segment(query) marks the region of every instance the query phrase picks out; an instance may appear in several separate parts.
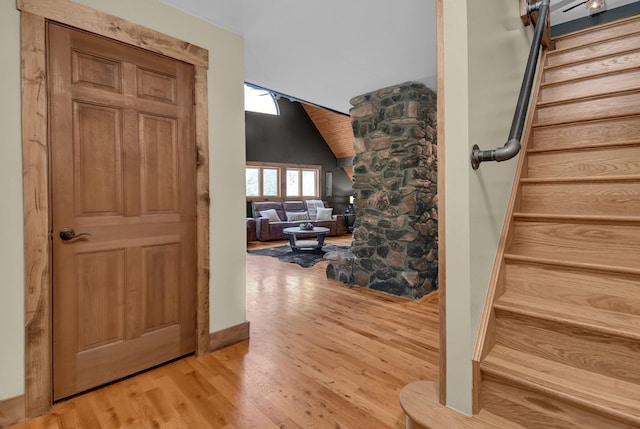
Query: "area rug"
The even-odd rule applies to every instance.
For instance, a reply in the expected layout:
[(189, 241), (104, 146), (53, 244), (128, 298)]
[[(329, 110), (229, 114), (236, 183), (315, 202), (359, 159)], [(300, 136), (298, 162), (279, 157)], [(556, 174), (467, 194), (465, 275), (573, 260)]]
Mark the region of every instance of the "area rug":
[(340, 246), (329, 244), (323, 246), (322, 250), (303, 250), (299, 252), (292, 252), (290, 246), (286, 245), (268, 248), (252, 250), (247, 251), (248, 255), (268, 256), (278, 258), (280, 261), (298, 264), (302, 267), (306, 268), (310, 267), (323, 260), (325, 254), (333, 252), (343, 252), (349, 250), (351, 246)]

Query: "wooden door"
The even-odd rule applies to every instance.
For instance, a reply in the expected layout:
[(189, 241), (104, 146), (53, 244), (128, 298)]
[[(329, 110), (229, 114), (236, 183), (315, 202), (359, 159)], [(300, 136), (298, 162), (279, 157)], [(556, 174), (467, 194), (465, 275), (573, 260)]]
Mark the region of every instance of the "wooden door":
[[(193, 131), (193, 67), (187, 64), (97, 36), (50, 23), (48, 27), (48, 80), (50, 111), (52, 221), (54, 399), (60, 399), (195, 351), (195, 313), (196, 303), (195, 170), (196, 152)], [(63, 240), (59, 234), (64, 227), (74, 229), (77, 238)]]

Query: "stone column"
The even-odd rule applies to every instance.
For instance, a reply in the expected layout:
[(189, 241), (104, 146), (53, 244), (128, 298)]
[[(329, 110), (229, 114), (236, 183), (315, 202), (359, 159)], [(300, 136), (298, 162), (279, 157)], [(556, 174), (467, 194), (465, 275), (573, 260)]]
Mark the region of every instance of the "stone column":
[(437, 288), (438, 264), (436, 106), (436, 94), (420, 83), (405, 83), (352, 98), (350, 111), (355, 137), (354, 180), (356, 220), (352, 250), (355, 255), (352, 278), (354, 284), (414, 299), (421, 297)]

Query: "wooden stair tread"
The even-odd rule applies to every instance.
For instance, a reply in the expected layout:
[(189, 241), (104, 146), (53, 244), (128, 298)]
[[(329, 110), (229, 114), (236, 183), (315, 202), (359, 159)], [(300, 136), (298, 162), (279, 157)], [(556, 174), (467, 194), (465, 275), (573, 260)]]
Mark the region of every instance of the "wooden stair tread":
[(633, 175), (620, 175), (602, 176), (558, 177), (525, 177), (520, 179), (520, 183), (559, 183), (566, 182), (564, 183), (579, 182), (606, 182), (629, 181), (640, 181), (640, 174), (635, 174)]
[(624, 147), (640, 145), (640, 140), (629, 140), (627, 141), (606, 141), (595, 143), (588, 143), (578, 146), (560, 145), (552, 147), (532, 148), (528, 148), (526, 152), (529, 154), (540, 153), (565, 152), (575, 152), (586, 151), (595, 149)]
[(605, 73), (592, 79), (587, 77), (571, 81), (550, 83), (545, 86), (541, 86), (538, 98), (538, 106), (542, 107), (560, 104), (573, 103), (581, 101), (626, 94), (637, 90), (640, 73), (637, 69), (631, 71), (613, 72)]
[(554, 362), (526, 353), (519, 352), (497, 344), (480, 365), (481, 371), (500, 379), (505, 379), (512, 383), (523, 385), (542, 392), (549, 396), (633, 424), (640, 425), (640, 386), (638, 385)]
[(545, 66), (544, 83), (550, 83), (578, 77), (588, 77), (591, 73), (610, 72), (620, 70), (627, 70), (636, 68), (640, 62), (640, 51), (633, 50), (626, 53), (620, 54), (608, 54), (603, 56), (586, 59), (582, 61), (577, 61), (572, 63), (562, 64), (555, 66)]
[(558, 106), (563, 107), (574, 104), (591, 101), (597, 102), (627, 95), (633, 95), (639, 92), (639, 87), (635, 84), (631, 88), (619, 89), (613, 89), (605, 93), (586, 95), (584, 93), (580, 93), (574, 96), (552, 101), (537, 100), (536, 107), (541, 108), (554, 107)]
[(622, 223), (611, 224), (594, 222), (572, 222), (516, 220), (512, 223), (513, 235), (508, 251), (512, 253), (540, 258), (561, 259), (577, 263), (598, 264), (631, 269), (637, 268), (640, 255), (640, 230), (632, 224)]
[(623, 223), (640, 223), (640, 216), (602, 215), (586, 215), (564, 214), (536, 213), (534, 212), (524, 213), (516, 212), (512, 214), (515, 219), (534, 221), (556, 220), (570, 222), (574, 221), (579, 222)]
[[(549, 56), (561, 57), (565, 54), (578, 50), (582, 50), (586, 48), (588, 50), (588, 54), (593, 54), (587, 58), (590, 58), (599, 56), (601, 51), (608, 51), (607, 47), (613, 43), (613, 53), (622, 52), (627, 50), (628, 43), (625, 43), (625, 39), (635, 40), (640, 34), (637, 23), (629, 32), (618, 34), (614, 34), (608, 37), (600, 33), (595, 35), (594, 39), (586, 43), (581, 43), (570, 46), (560, 47), (556, 46), (554, 50), (549, 52)], [(550, 64), (551, 67), (556, 64)]]
[(406, 414), (415, 423), (427, 428), (440, 429), (460, 428), (467, 429), (527, 429), (522, 426), (484, 410), (473, 416), (467, 416), (440, 404), (438, 400), (438, 383), (431, 381), (416, 381), (404, 386), (400, 392), (400, 404)]
[(637, 275), (619, 274), (608, 272), (599, 272), (574, 268), (554, 266), (509, 260), (505, 264), (505, 275), (509, 285), (509, 292), (541, 297), (552, 297), (558, 304), (565, 303), (582, 306), (586, 306), (608, 311), (640, 315), (640, 279)]
[(640, 165), (640, 146), (634, 145), (624, 145), (626, 146), (604, 147), (581, 149), (579, 153), (572, 151), (556, 151), (541, 153), (529, 153), (527, 170), (528, 177), (600, 177), (604, 176), (637, 175)]
[(635, 222), (640, 216), (640, 181), (620, 181), (602, 182), (598, 181), (580, 182), (520, 182), (520, 193), (521, 197), (519, 206), (514, 214), (514, 218), (536, 218), (569, 219), (574, 218), (583, 221), (618, 222)]
[(499, 310), (517, 313), (531, 317), (535, 317), (597, 331), (605, 334), (624, 337), (640, 341), (640, 315), (609, 311), (601, 309), (568, 303), (529, 295), (519, 294), (508, 291), (495, 302), (494, 307)]
[(619, 55), (636, 50), (640, 47), (640, 32), (636, 31), (628, 34), (617, 35), (613, 37), (600, 40), (586, 44), (582, 44), (564, 49), (557, 49), (548, 53), (546, 60), (546, 66), (556, 66), (590, 59), (613, 54)]
[(570, 123), (550, 124), (533, 124), (533, 148), (551, 148), (559, 146), (573, 146), (580, 147), (585, 144), (602, 144), (602, 142), (613, 142), (618, 143), (638, 141), (638, 131), (640, 127), (640, 115), (624, 115), (610, 118), (596, 119), (581, 119)]
[(595, 79), (606, 77), (611, 77), (629, 74), (634, 74), (638, 71), (637, 67), (627, 67), (610, 71), (606, 70), (594, 71), (591, 75), (581, 76), (583, 75), (566, 77), (564, 79), (547, 82), (541, 82), (540, 89), (546, 89), (554, 87), (564, 86), (568, 84), (582, 82), (589, 82)]
[(578, 121), (608, 119), (618, 118), (622, 116), (636, 115), (640, 113), (640, 91), (637, 89), (629, 91), (613, 92), (603, 95), (584, 98), (577, 97), (573, 99), (547, 103), (538, 102), (536, 106), (536, 114), (533, 126), (564, 124), (569, 124)]
[(615, 266), (602, 264), (560, 260), (556, 258), (552, 258), (536, 256), (514, 254), (512, 253), (504, 253), (504, 259), (508, 260), (543, 265), (555, 266), (587, 270), (628, 274), (640, 275), (640, 268), (636, 268), (623, 266)]
[(596, 41), (631, 33), (640, 25), (640, 16), (636, 15), (601, 24), (596, 26), (592, 26), (569, 33), (560, 35), (553, 38), (553, 40), (556, 44), (556, 49), (560, 50), (582, 45)]

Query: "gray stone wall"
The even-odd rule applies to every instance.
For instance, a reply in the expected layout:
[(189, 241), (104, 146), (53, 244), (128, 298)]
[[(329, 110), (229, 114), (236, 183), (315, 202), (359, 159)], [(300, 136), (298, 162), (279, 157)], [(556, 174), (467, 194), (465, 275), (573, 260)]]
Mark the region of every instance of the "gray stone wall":
[(355, 258), (353, 265), (352, 282), (359, 285), (414, 299), (421, 297), (437, 288), (438, 268), (438, 249), (436, 111), (436, 94), (420, 83), (405, 83), (353, 98), (350, 112), (355, 136), (354, 181), (356, 219), (352, 247)]

